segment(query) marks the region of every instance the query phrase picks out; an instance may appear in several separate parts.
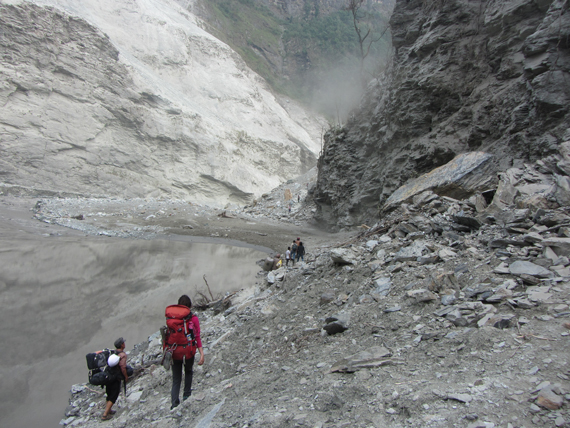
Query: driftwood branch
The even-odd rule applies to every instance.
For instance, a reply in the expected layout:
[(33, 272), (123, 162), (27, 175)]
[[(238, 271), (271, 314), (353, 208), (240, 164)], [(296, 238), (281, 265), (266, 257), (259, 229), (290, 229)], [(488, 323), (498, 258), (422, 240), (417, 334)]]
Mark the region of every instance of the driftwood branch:
[(203, 277), (204, 281), (205, 282), (209, 292), (211, 299), (211, 301), (214, 301), (214, 297), (212, 293), (208, 283), (206, 279), (206, 275), (204, 273)]

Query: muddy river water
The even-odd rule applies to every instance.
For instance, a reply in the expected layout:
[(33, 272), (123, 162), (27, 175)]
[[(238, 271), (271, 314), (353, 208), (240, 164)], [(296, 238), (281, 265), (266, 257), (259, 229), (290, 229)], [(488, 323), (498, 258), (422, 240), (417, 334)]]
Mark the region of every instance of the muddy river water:
[(85, 354), (111, 345), (118, 336), (126, 338), (128, 350), (158, 330), (164, 322), (164, 306), (175, 303), (181, 294), (196, 296), (196, 288), (205, 291), (204, 274), (215, 295), (254, 285), (259, 268), (255, 262), (267, 255), (262, 248), (182, 241), (169, 239), (135, 240), (89, 236), (67, 229), (40, 224), (28, 214), (0, 206), (0, 357), (0, 426), (17, 428), (40, 427), (57, 427), (69, 398), (71, 384), (86, 382), (87, 376)]

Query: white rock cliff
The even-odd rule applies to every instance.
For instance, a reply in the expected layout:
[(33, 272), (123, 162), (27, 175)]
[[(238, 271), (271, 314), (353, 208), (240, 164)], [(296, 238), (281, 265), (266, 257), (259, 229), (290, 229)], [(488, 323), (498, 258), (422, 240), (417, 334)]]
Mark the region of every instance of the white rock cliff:
[(29, 191), (129, 197), (170, 197), (220, 205), (227, 203), (245, 203), (292, 177), (303, 173), (315, 165), (319, 144), (319, 122), (291, 103), (278, 101), (261, 78), (249, 69), (233, 50), (200, 28), (200, 22), (190, 11), (194, 2), (165, 0), (38, 0), (30, 2), (0, 0), (0, 148), (0, 181), (5, 189), (25, 189)]

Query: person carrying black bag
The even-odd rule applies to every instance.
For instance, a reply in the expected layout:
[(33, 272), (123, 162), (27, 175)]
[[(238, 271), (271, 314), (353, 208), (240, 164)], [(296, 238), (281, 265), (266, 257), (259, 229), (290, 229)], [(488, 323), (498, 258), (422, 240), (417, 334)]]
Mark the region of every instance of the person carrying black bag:
[(127, 355), (124, 351), (125, 347), (125, 340), (121, 337), (114, 342), (115, 350), (108, 360), (109, 370), (113, 380), (106, 385), (106, 394), (107, 394), (105, 410), (101, 418), (102, 421), (110, 420), (116, 412), (112, 408), (119, 396), (121, 387), (121, 380), (124, 380), (125, 384), (128, 380), (127, 365)]

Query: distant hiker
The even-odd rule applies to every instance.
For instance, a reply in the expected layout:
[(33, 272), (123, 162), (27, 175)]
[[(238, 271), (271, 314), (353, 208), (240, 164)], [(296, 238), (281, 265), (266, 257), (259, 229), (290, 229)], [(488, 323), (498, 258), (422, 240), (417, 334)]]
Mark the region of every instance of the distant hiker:
[(300, 260), (304, 261), (305, 248), (302, 242), (299, 242), (299, 244), (296, 253), (296, 258), (297, 262)]
[(182, 373), (183, 365), (185, 375), (184, 379), (183, 402), (191, 396), (192, 389), (193, 367), (196, 351), (200, 352), (200, 359), (198, 365), (204, 365), (204, 354), (200, 334), (200, 327), (198, 317), (191, 312), (192, 303), (190, 298), (186, 295), (182, 295), (178, 301), (178, 305), (171, 305), (166, 308), (165, 313), (167, 320), (167, 328), (164, 345), (165, 351), (171, 353), (172, 363), (172, 374), (173, 382), (171, 392), (171, 410), (180, 404), (179, 394), (182, 381)]
[(292, 248), (288, 247), (286, 253), (285, 252), (286, 263), (286, 267), (288, 267), (288, 264), (291, 258), (291, 249)]
[(297, 248), (298, 250), (298, 245), (296, 241), (294, 240), (291, 247), (291, 254), (293, 262), (293, 266), (295, 261), (296, 256)]
[(118, 398), (121, 388), (121, 380), (123, 379), (125, 383), (128, 381), (127, 366), (127, 355), (124, 351), (125, 347), (125, 340), (121, 337), (114, 341), (115, 352), (108, 358), (109, 374), (112, 375), (112, 379), (106, 386), (106, 394), (107, 394), (105, 410), (101, 418), (104, 421), (111, 419), (116, 412), (112, 407)]
[(300, 193), (298, 196), (298, 203), (300, 203)]
[(288, 212), (291, 213), (291, 210), (292, 206), (291, 202), (289, 203)]
[(281, 254), (277, 254), (274, 256), (272, 270), (274, 270), (279, 269), (282, 265)]

